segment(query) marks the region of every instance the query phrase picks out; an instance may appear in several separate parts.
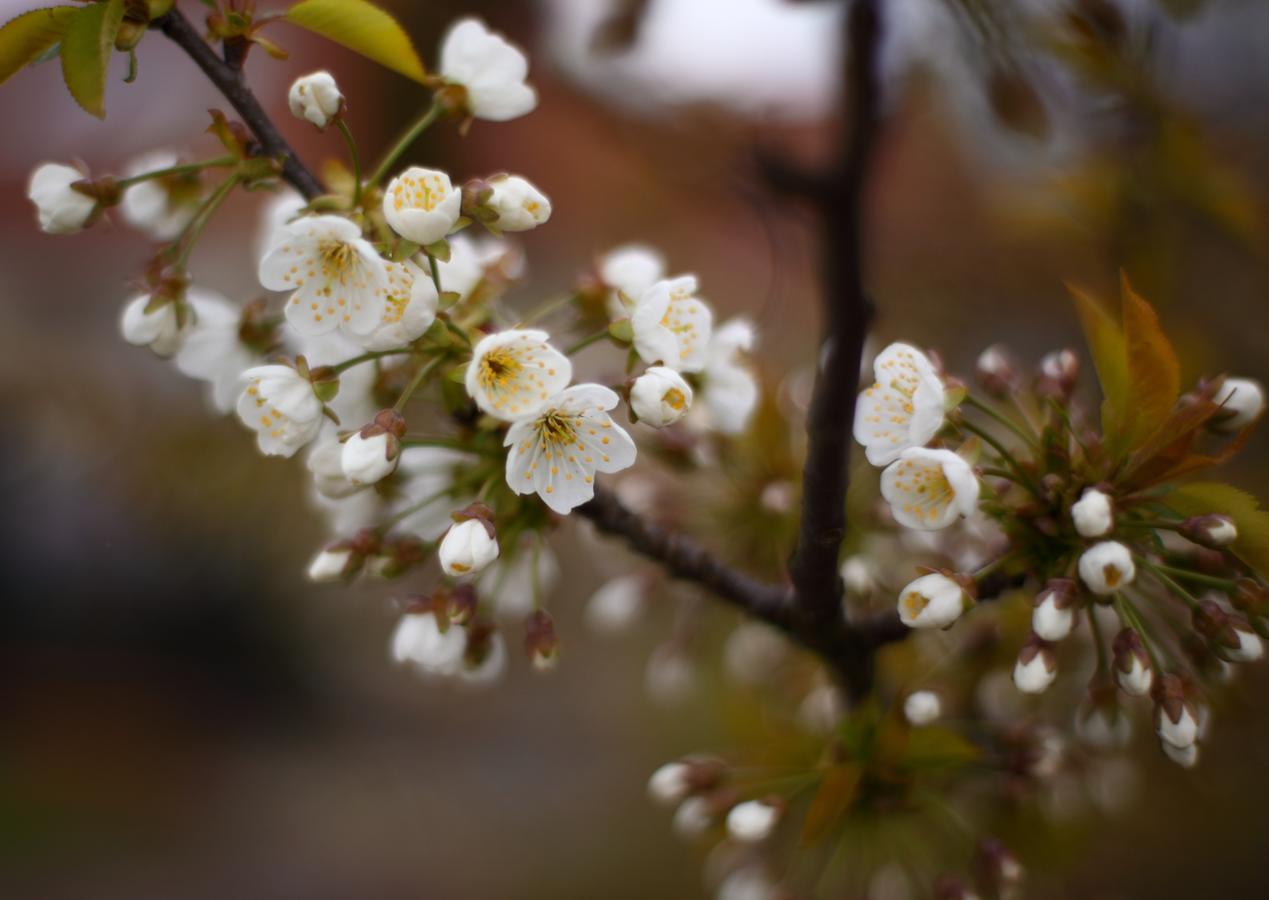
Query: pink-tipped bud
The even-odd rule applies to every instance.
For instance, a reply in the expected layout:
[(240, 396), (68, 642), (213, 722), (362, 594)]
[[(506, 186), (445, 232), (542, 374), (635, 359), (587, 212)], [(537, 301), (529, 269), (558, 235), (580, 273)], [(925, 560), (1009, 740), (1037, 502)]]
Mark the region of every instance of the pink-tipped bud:
[(1153, 672), (1150, 659), (1140, 635), (1134, 629), (1124, 628), (1113, 641), (1113, 669), (1117, 683), (1124, 692), (1134, 696), (1147, 696), (1150, 692), (1153, 682)]
[(979, 356), (976, 365), (976, 377), (986, 393), (998, 399), (1006, 397), (1019, 386), (1019, 375), (1017, 366), (1011, 354), (999, 343), (986, 348)]
[(558, 662), (558, 656), (560, 644), (552, 618), (546, 611), (539, 609), (530, 614), (525, 623), (525, 649), (535, 669), (545, 671), (554, 668)]
[(1179, 530), (1180, 534), (1193, 542), (1212, 549), (1222, 549), (1238, 539), (1238, 530), (1233, 520), (1227, 516), (1215, 514), (1191, 517), (1183, 522)]

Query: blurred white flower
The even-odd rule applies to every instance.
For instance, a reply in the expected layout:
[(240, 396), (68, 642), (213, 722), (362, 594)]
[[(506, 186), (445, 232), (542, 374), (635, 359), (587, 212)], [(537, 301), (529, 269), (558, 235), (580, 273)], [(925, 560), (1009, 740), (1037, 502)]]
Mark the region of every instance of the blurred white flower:
[(487, 203), (499, 216), (491, 223), (496, 229), (506, 232), (520, 232), (530, 230), (546, 222), (552, 213), (551, 201), (527, 179), (516, 175), (503, 175), (489, 179), (488, 183), (493, 192)]
[(786, 638), (767, 625), (755, 622), (745, 622), (737, 626), (729, 635), (724, 648), (724, 661), (728, 675), (740, 684), (755, 685), (766, 683), (780, 664), (788, 657), (789, 646)]
[(395, 529), (428, 542), (438, 540), (452, 524), (451, 509), (462, 505), (465, 498), (450, 496), (456, 468), (472, 460), (472, 456), (447, 448), (425, 447), (408, 447), (402, 450), (394, 481), (394, 496), (389, 512), (398, 519)]
[(854, 424), (854, 438), (865, 447), (868, 461), (876, 466), (886, 466), (898, 459), (908, 449), (923, 447), (943, 427), (945, 391), (942, 381), (926, 356), (917, 349), (902, 343), (894, 343), (885, 348), (874, 362), (874, 384), (863, 391), (858, 399)]
[(941, 714), (941, 702), (937, 693), (927, 690), (913, 692), (904, 700), (904, 716), (911, 725), (919, 727), (930, 724), (937, 720)]
[(657, 803), (666, 806), (678, 804), (686, 797), (691, 788), (691, 767), (687, 762), (675, 761), (660, 766), (650, 777), (647, 786), (649, 796)]
[(441, 542), (438, 555), (443, 571), (450, 576), (467, 576), (483, 570), (498, 558), (499, 546), (495, 536), (483, 521), (469, 519), (452, 525)]
[(1110, 532), (1114, 525), (1114, 511), (1111, 496), (1096, 488), (1087, 488), (1080, 498), (1071, 508), (1071, 515), (1077, 533), (1086, 538), (1100, 537)]
[(389, 182), (384, 192), (382, 206), (384, 217), (391, 229), (402, 237), (423, 247), (444, 239), (454, 227), (461, 214), (462, 194), (453, 185), (448, 174), (439, 170), (420, 167), (410, 167)]
[(294, 80), (288, 93), (288, 102), (291, 113), (297, 118), (308, 121), (319, 129), (324, 129), (340, 112), (343, 106), (344, 99), (333, 77), (327, 71), (317, 71)]
[(697, 281), (693, 275), (655, 282), (637, 301), (631, 317), (634, 346), (640, 357), (649, 364), (660, 364), (680, 372), (698, 372), (704, 368), (711, 335), (712, 313), (707, 305), (696, 297)]
[[(176, 238), (199, 210), (201, 198), (196, 179), (190, 183), (190, 189), (173, 192), (170, 185), (164, 178), (142, 180), (126, 188), (120, 201), (120, 213), (127, 224), (146, 234), (154, 241), (165, 242)], [(124, 174), (129, 177), (170, 168), (178, 164), (179, 158), (175, 151), (168, 149), (158, 149), (136, 158), (126, 168)]]
[(464, 628), (451, 624), (442, 631), (434, 612), (408, 613), (402, 617), (394, 633), (391, 644), (392, 657), (399, 663), (410, 662), (424, 672), (433, 674), (450, 675), (457, 673), (462, 664), (467, 645), (467, 634)]
[(314, 582), (327, 582), (343, 580), (350, 576), (355, 567), (354, 553), (350, 547), (339, 545), (324, 548), (317, 553), (311, 561), (307, 570), (307, 577)]
[(729, 812), (726, 822), (728, 833), (733, 839), (747, 843), (759, 842), (770, 836), (780, 819), (781, 811), (779, 807), (763, 800), (752, 800), (737, 804)]
[(1056, 680), (1057, 670), (1056, 658), (1051, 648), (1041, 643), (1033, 642), (1026, 645), (1020, 653), (1013, 672), (1013, 682), (1022, 693), (1035, 694), (1044, 692)]
[(371, 244), (362, 237), (360, 228), (347, 219), (333, 214), (300, 218), (283, 227), (279, 240), (261, 262), (258, 275), (262, 285), (271, 290), (294, 291), (284, 307), (287, 320), (300, 335), (316, 336), (340, 329), (351, 334), (365, 334), (381, 324), (388, 282), (386, 264)]
[(1199, 747), (1197, 743), (1192, 743), (1183, 747), (1178, 747), (1165, 741), (1160, 744), (1165, 756), (1170, 760), (1184, 768), (1189, 769), (1196, 766), (1199, 758)]
[(682, 705), (695, 691), (697, 686), (697, 676), (695, 667), (691, 659), (683, 651), (669, 646), (663, 646), (655, 651), (649, 658), (645, 671), (645, 687), (649, 696), (653, 701), (666, 706)]
[(292, 188), (286, 187), (269, 196), (259, 211), (257, 229), (254, 238), (254, 254), (257, 268), (271, 250), (285, 239), (287, 226), (300, 216), (307, 203), (306, 199)]
[(186, 300), (193, 313), (193, 320), (175, 357), (175, 366), (185, 375), (208, 383), (213, 406), (219, 412), (226, 413), (233, 409), (245, 371), (261, 361), (260, 356), (242, 341), (242, 310), (221, 295), (201, 288), (191, 287), (186, 290)]
[(904, 527), (928, 531), (946, 528), (961, 517), (969, 516), (976, 510), (980, 491), (979, 481), (967, 461), (951, 450), (916, 447), (904, 450), (898, 459), (887, 467), (881, 475), (881, 491), (897, 522)]
[(752, 323), (742, 317), (727, 321), (712, 332), (709, 342), (702, 376), (701, 400), (707, 412), (710, 427), (721, 434), (732, 435), (740, 434), (745, 430), (756, 407), (759, 395), (758, 382), (751, 369), (740, 361), (740, 353), (751, 351), (755, 342), (756, 334)]
[(672, 369), (662, 366), (652, 366), (636, 379), (630, 390), (630, 406), (640, 421), (656, 429), (675, 423), (687, 413), (693, 401), (693, 390), (682, 377)]
[(599, 260), (598, 273), (601, 281), (608, 290), (606, 298), (608, 315), (614, 320), (629, 317), (637, 301), (652, 285), (665, 276), (666, 264), (664, 257), (656, 249), (640, 244), (628, 244), (612, 249)]
[(36, 205), (40, 228), (48, 234), (65, 235), (77, 233), (87, 225), (97, 208), (97, 200), (71, 186), (88, 177), (76, 168), (58, 163), (43, 163), (33, 171), (28, 186), (28, 198)]
[(139, 346), (148, 346), (159, 357), (170, 357), (179, 350), (191, 323), (191, 317), (188, 307), (182, 312), (178, 307), (178, 300), (165, 300), (152, 309), (148, 309), (154, 300), (151, 294), (143, 294), (133, 298), (124, 306), (120, 319), (121, 334), (128, 343)]
[(549, 399), (546, 406), (531, 417), (514, 421), (503, 443), (508, 449), (506, 468), (507, 483), (516, 494), (536, 493), (555, 512), (565, 514), (593, 497), (595, 472), (614, 473), (633, 465), (636, 454), (635, 444), (624, 430), (613, 422), (607, 411), (617, 406), (618, 397), (612, 390), (597, 384), (583, 384), (567, 388)]
[(311, 383), (291, 368), (281, 365), (267, 365), (250, 369), (243, 373), (246, 386), (237, 403), (237, 413), (242, 422), (256, 431), (259, 449), (267, 455), (289, 457), (316, 437), (323, 421), (322, 404), (315, 394)]
[(598, 634), (616, 634), (625, 630), (638, 619), (644, 609), (645, 581), (643, 576), (632, 574), (617, 577), (605, 582), (588, 600), (584, 613), (585, 621), (592, 631)]
[(528, 70), (528, 60), (522, 51), (509, 43), (500, 35), (490, 31), (476, 18), (465, 18), (456, 23), (445, 36), (440, 54), (440, 74), (446, 81), (465, 87), (468, 112), (474, 117), (494, 121), (506, 121), (526, 114), (534, 109), (537, 103), (537, 95), (533, 88), (525, 83)]
[(963, 587), (952, 579), (939, 573), (931, 573), (915, 579), (902, 590), (898, 603), (898, 608), (901, 620), (911, 628), (945, 628), (955, 622), (965, 610), (966, 598)]
[(781, 896), (778, 886), (757, 866), (746, 866), (727, 875), (720, 884), (715, 895), (716, 900), (777, 900)]

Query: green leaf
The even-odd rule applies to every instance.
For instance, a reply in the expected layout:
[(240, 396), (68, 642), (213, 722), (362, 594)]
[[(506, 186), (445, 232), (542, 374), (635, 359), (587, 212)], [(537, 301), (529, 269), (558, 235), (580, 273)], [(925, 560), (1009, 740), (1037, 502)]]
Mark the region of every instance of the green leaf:
[(1108, 441), (1120, 434), (1126, 422), (1129, 405), (1129, 382), (1127, 352), (1124, 336), (1119, 325), (1101, 302), (1085, 291), (1068, 284), (1068, 289), (1073, 297), (1091, 353), (1103, 396), (1102, 413), (1102, 430)]
[(802, 834), (802, 842), (805, 847), (817, 842), (854, 802), (862, 775), (861, 767), (848, 763), (836, 764), (827, 770), (808, 808)]
[(913, 728), (908, 737), (906, 749), (901, 764), (904, 769), (915, 771), (925, 771), (948, 768), (958, 768), (976, 761), (982, 756), (980, 748), (953, 731), (938, 727)]
[(26, 66), (38, 61), (64, 37), (75, 15), (81, 11), (81, 7), (59, 6), (33, 10), (9, 20), (0, 29), (0, 84), (5, 81)]
[(1172, 344), (1162, 330), (1156, 313), (1148, 303), (1133, 291), (1125, 276), (1122, 283), (1122, 316), (1129, 389), (1131, 396), (1131, 415), (1125, 425), (1126, 450), (1136, 449), (1162, 428), (1171, 416), (1180, 393), (1180, 369)]
[(292, 23), (313, 32), (369, 58), (415, 81), (423, 81), (426, 76), (425, 69), (407, 34), (390, 14), (366, 0), (302, 0), (287, 11), (285, 18)]
[(1254, 496), (1227, 484), (1216, 482), (1194, 482), (1179, 487), (1168, 495), (1164, 502), (1179, 514), (1186, 516), (1217, 514), (1227, 515), (1235, 521), (1239, 535), (1230, 549), (1246, 563), (1262, 574), (1269, 574), (1269, 512), (1260, 508), (1259, 502)]
[(72, 96), (81, 107), (100, 119), (105, 117), (104, 97), (107, 72), (116, 37), (124, 13), (124, 0), (105, 0), (80, 8), (72, 18), (63, 40), (61, 54), (63, 77)]

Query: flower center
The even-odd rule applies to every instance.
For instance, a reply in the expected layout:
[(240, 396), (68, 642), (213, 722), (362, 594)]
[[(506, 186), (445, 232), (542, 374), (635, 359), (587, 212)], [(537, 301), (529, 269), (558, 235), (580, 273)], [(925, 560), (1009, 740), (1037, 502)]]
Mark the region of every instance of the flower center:
[(676, 411), (682, 411), (686, 405), (686, 399), (683, 393), (677, 388), (671, 388), (663, 394), (662, 401)]
[(478, 376), (480, 384), (487, 389), (505, 387), (521, 372), (523, 367), (520, 361), (508, 350), (504, 348), (497, 348), (484, 355), (480, 364), (480, 370)]
[(565, 414), (558, 410), (551, 410), (539, 420), (539, 431), (542, 441), (548, 445), (568, 445), (577, 442), (576, 418)]
[(356, 262), (356, 253), (352, 245), (339, 241), (324, 241), (319, 245), (318, 252), (325, 273), (339, 274), (348, 271)]
[(918, 616), (930, 603), (929, 599), (917, 591), (911, 591), (904, 597), (903, 601), (906, 609), (912, 617)]
[(1112, 588), (1116, 587), (1120, 582), (1122, 578), (1122, 574), (1118, 568), (1113, 564), (1106, 564), (1103, 568), (1103, 573), (1106, 584)]
[(395, 209), (400, 210), (406, 206), (431, 211), (443, 200), (447, 193), (444, 185), (438, 177), (434, 175), (417, 178), (408, 175), (401, 178), (392, 188)]

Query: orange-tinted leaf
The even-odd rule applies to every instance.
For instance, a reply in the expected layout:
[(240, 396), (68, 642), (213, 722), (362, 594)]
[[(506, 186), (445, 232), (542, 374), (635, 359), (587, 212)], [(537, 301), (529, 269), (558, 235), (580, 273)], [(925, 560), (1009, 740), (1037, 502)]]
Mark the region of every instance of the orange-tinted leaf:
[(1092, 357), (1103, 397), (1102, 412), (1102, 429), (1108, 443), (1112, 443), (1126, 426), (1128, 416), (1129, 384), (1127, 353), (1124, 336), (1119, 324), (1100, 301), (1084, 290), (1068, 284), (1068, 289), (1072, 295)]
[(1162, 330), (1157, 315), (1151, 306), (1133, 290), (1125, 275), (1122, 282), (1122, 326), (1127, 368), (1127, 389), (1132, 410), (1124, 424), (1124, 449), (1130, 450), (1140, 446), (1162, 428), (1170, 418), (1180, 393), (1180, 369), (1173, 346)]
[(856, 796), (863, 771), (856, 764), (842, 763), (833, 766), (827, 770), (809, 806), (803, 828), (802, 842), (805, 847), (817, 842), (829, 829), (852, 805)]

